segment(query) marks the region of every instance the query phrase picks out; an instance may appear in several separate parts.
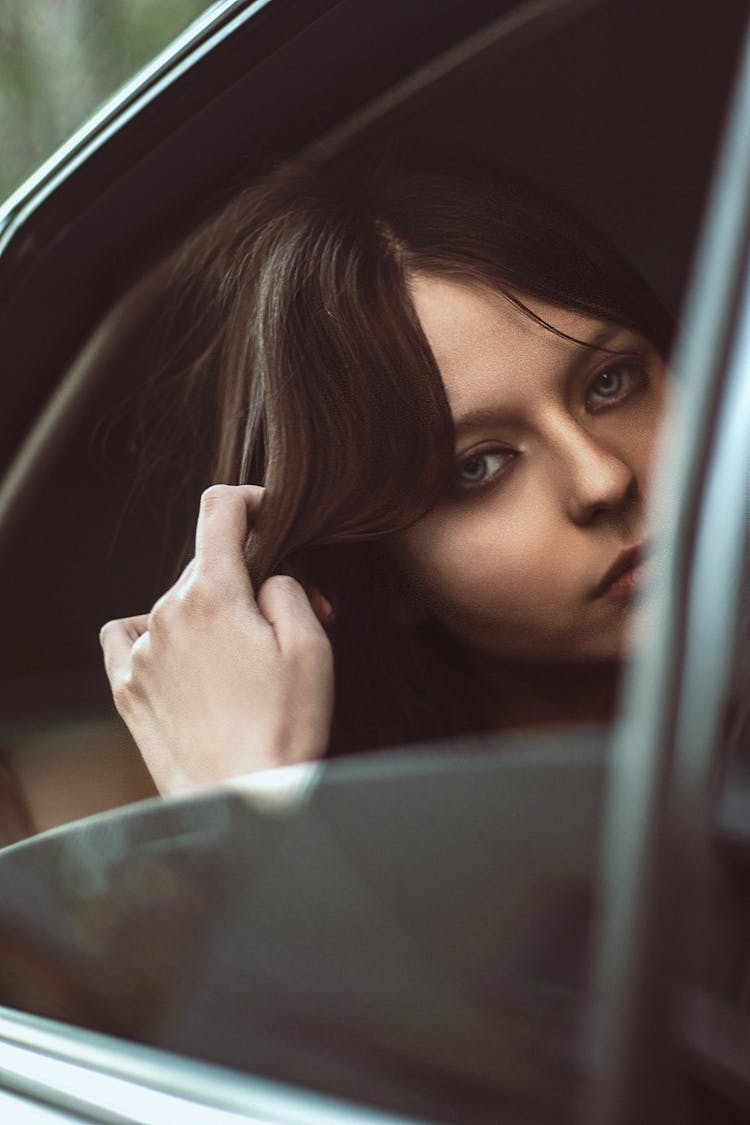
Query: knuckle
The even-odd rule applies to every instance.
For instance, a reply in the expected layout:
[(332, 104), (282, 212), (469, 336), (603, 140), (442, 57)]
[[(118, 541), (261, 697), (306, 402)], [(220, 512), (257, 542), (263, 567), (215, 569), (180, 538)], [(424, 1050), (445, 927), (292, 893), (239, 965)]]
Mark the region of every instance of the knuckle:
[(142, 673), (146, 669), (148, 665), (151, 652), (151, 639), (149, 635), (144, 635), (135, 642), (130, 651), (130, 674), (128, 681), (134, 690), (137, 686), (137, 676), (138, 672)]
[(143, 698), (147, 693), (147, 687), (153, 674), (152, 648), (150, 638), (137, 641), (131, 649), (129, 669), (120, 677), (126, 687), (128, 695), (134, 698)]
[(272, 575), (262, 585), (257, 596), (257, 602), (262, 612), (272, 619), (287, 622), (294, 617), (298, 601), (296, 594), (297, 582), (288, 575)]
[(268, 578), (265, 584), (269, 589), (286, 596), (297, 594), (301, 587), (297, 580), (290, 575), (282, 574), (277, 574)]
[(232, 494), (232, 486), (225, 484), (213, 484), (202, 491), (201, 498), (201, 506), (204, 508), (210, 508), (220, 503), (230, 495)]
[(116, 624), (114, 620), (109, 620), (102, 625), (99, 631), (99, 642), (102, 647), (105, 645), (107, 638), (112, 632)]
[(167, 627), (173, 616), (174, 610), (174, 599), (170, 591), (160, 597), (154, 605), (149, 614), (148, 621), (148, 627), (150, 632), (163, 632)]
[(209, 580), (205, 575), (196, 574), (186, 584), (179, 596), (179, 601), (186, 614), (192, 617), (205, 617), (215, 614), (221, 602), (220, 592), (215, 583)]
[(119, 678), (111, 684), (112, 697), (117, 710), (123, 717), (132, 713), (142, 695), (137, 679), (132, 676)]

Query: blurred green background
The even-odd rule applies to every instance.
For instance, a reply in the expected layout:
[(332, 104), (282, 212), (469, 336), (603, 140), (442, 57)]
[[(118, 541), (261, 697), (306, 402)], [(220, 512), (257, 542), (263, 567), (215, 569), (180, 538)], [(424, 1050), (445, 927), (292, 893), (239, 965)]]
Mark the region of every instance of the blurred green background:
[(207, 0), (0, 0), (0, 202), (8, 196), (113, 93), (210, 5)]

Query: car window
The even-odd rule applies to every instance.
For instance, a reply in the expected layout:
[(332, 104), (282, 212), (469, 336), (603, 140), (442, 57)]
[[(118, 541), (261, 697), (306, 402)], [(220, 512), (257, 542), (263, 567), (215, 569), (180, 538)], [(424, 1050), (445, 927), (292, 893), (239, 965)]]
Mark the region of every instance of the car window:
[(147, 0), (66, 0), (62, 4), (53, 0), (7, 0), (0, 13), (0, 149), (4, 153), (0, 173), (0, 199), (8, 195), (122, 84), (151, 59), (209, 5), (203, 0), (164, 0), (158, 4)]
[[(34, 588), (33, 597), (6, 599), (2, 607), (3, 630), (15, 643), (0, 653), (5, 742), (41, 783), (49, 776), (47, 755), (78, 742), (95, 798), (109, 805), (115, 776), (137, 797), (150, 791), (111, 708), (96, 637), (103, 621), (152, 604), (170, 582), (193, 520), (201, 487), (210, 482), (199, 442), (179, 464), (164, 465), (143, 483), (144, 452), (138, 430), (144, 420), (173, 415), (147, 382), (186, 327), (177, 323), (172, 337), (161, 322), (163, 285), (103, 321), (92, 345), (67, 369), (57, 357), (70, 352), (73, 327), (82, 332), (102, 296), (126, 290), (134, 268), (176, 241), (175, 218), (188, 227), (233, 179), (291, 148), (322, 142), (332, 148), (393, 132), (403, 145), (460, 143), (467, 152), (511, 167), (557, 194), (603, 227), (658, 288), (671, 310), (679, 309), (736, 51), (736, 39), (719, 37), (711, 83), (701, 92), (690, 143), (675, 147), (671, 90), (685, 81), (700, 38), (688, 19), (674, 28), (666, 16), (654, 20), (650, 39), (667, 47), (644, 58), (637, 105), (644, 146), (669, 148), (670, 158), (632, 203), (632, 94), (626, 76), (631, 27), (618, 7), (552, 4), (509, 6), (507, 12), (489, 21), (489, 6), (477, 4), (472, 37), (457, 35), (433, 59), (382, 88), (375, 68), (368, 73), (370, 97), (362, 103), (363, 68), (357, 64), (363, 26), (350, 5), (338, 6), (260, 64), (246, 66), (246, 76), (200, 109), (201, 85), (174, 98), (166, 141), (120, 168), (110, 192), (95, 194), (96, 229), (77, 232), (72, 212), (59, 215), (65, 234), (54, 250), (73, 254), (79, 285), (57, 285), (47, 333), (18, 333), (25, 320), (9, 312), (4, 330), (7, 361), (39, 372), (6, 388), (12, 402), (0, 422), (18, 448), (49, 389), (65, 370), (71, 386), (91, 387), (76, 398), (76, 440), (69, 434), (63, 458), (35, 501), (31, 485), (13, 495), (14, 530), (1, 560), (4, 589)], [(347, 41), (337, 69), (338, 99), (350, 98), (338, 119), (324, 47), (334, 33)], [(371, 17), (388, 64), (394, 28), (377, 22), (400, 17), (382, 11)], [(263, 115), (251, 111), (273, 80), (272, 63), (285, 78)], [(56, 582), (47, 581), (48, 543), (76, 543), (56, 558)], [(300, 77), (321, 84), (321, 100), (312, 115)], [(40, 252), (54, 215), (46, 212), (39, 206)], [(21, 295), (16, 284), (13, 297), (37, 308), (50, 294)], [(612, 19), (624, 21), (622, 49), (612, 34)], [(185, 105), (193, 113), (179, 130), (172, 121)], [(55, 273), (52, 264), (28, 276), (28, 284)], [(57, 193), (65, 206), (81, 206), (72, 191)], [(39, 826), (52, 824), (53, 791)], [(124, 215), (134, 224), (133, 237), (120, 237)], [(283, 121), (272, 116), (280, 97), (287, 97)], [(232, 96), (244, 109), (229, 115), (224, 101)], [(111, 760), (96, 783), (91, 769)], [(65, 629), (48, 629), (52, 620), (64, 620)], [(411, 40), (401, 37), (399, 51), (406, 52)]]

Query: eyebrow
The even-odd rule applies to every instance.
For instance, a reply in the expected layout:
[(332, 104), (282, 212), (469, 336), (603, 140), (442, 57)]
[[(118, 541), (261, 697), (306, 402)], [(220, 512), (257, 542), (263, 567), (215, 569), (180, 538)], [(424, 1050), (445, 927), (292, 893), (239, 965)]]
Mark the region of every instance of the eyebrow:
[(501, 408), (480, 408), (464, 414), (454, 421), (454, 430), (457, 438), (461, 436), (468, 431), (482, 426), (496, 423), (504, 417), (505, 411)]
[[(576, 346), (569, 362), (566, 366), (566, 375), (580, 366), (584, 355), (591, 351), (601, 351), (615, 355), (628, 355), (627, 349), (613, 348), (606, 346), (625, 333), (640, 336), (637, 330), (618, 325), (603, 326), (589, 339), (578, 339), (555, 331), (554, 334)], [(457, 437), (472, 429), (501, 421), (507, 412), (501, 407), (489, 407), (467, 411), (454, 420), (454, 430)]]

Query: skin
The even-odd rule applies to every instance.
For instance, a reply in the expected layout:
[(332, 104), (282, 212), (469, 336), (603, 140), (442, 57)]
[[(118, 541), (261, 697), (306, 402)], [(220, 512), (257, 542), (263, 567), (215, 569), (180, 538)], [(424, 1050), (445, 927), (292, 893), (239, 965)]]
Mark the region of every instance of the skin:
[(175, 794), (212, 786), (227, 778), (278, 766), (314, 760), (324, 755), (329, 736), (333, 695), (333, 664), (331, 647), (321, 622), (331, 610), (322, 599), (313, 607), (298, 582), (286, 576), (272, 576), (255, 595), (242, 554), (249, 524), (260, 512), (264, 490), (255, 486), (214, 486), (203, 492), (197, 526), (195, 556), (173, 587), (157, 601), (149, 614), (108, 622), (99, 633), (115, 705), (129, 728), (160, 793)]
[(455, 484), (448, 495), (424, 518), (394, 539), (393, 552), (411, 583), (421, 610), (435, 617), (464, 646), (479, 677), (500, 693), (503, 721), (509, 722), (509, 700), (519, 720), (602, 717), (611, 709), (616, 669), (625, 647), (632, 597), (593, 596), (598, 583), (623, 550), (645, 542), (645, 508), (668, 386), (666, 365), (645, 338), (627, 329), (525, 297), (524, 304), (543, 321), (581, 343), (561, 338), (523, 313), (504, 296), (483, 287), (446, 278), (415, 275), (411, 297), (438, 365), (457, 432)]
[[(667, 387), (666, 369), (647, 341), (629, 331), (530, 299), (525, 303), (547, 323), (578, 340), (616, 350), (616, 355), (559, 337), (486, 288), (432, 276), (411, 279), (415, 307), (438, 364), (457, 429), (455, 482), (443, 500), (411, 528), (392, 539), (391, 548), (413, 591), (416, 613), (433, 615), (461, 642), (479, 681), (487, 684), (488, 721), (504, 725), (603, 717), (612, 707), (615, 670), (624, 650), (631, 598), (594, 596), (595, 587), (623, 549), (643, 541), (645, 502)], [(249, 525), (260, 511), (264, 490), (251, 486), (214, 486), (203, 495), (197, 528), (195, 559), (149, 614), (109, 622), (100, 632), (105, 664), (117, 706), (162, 794), (185, 792), (260, 769), (321, 758), (327, 749), (333, 700), (333, 660), (323, 624), (331, 609), (321, 597), (310, 600), (293, 578), (275, 576), (254, 592), (241, 553)]]

